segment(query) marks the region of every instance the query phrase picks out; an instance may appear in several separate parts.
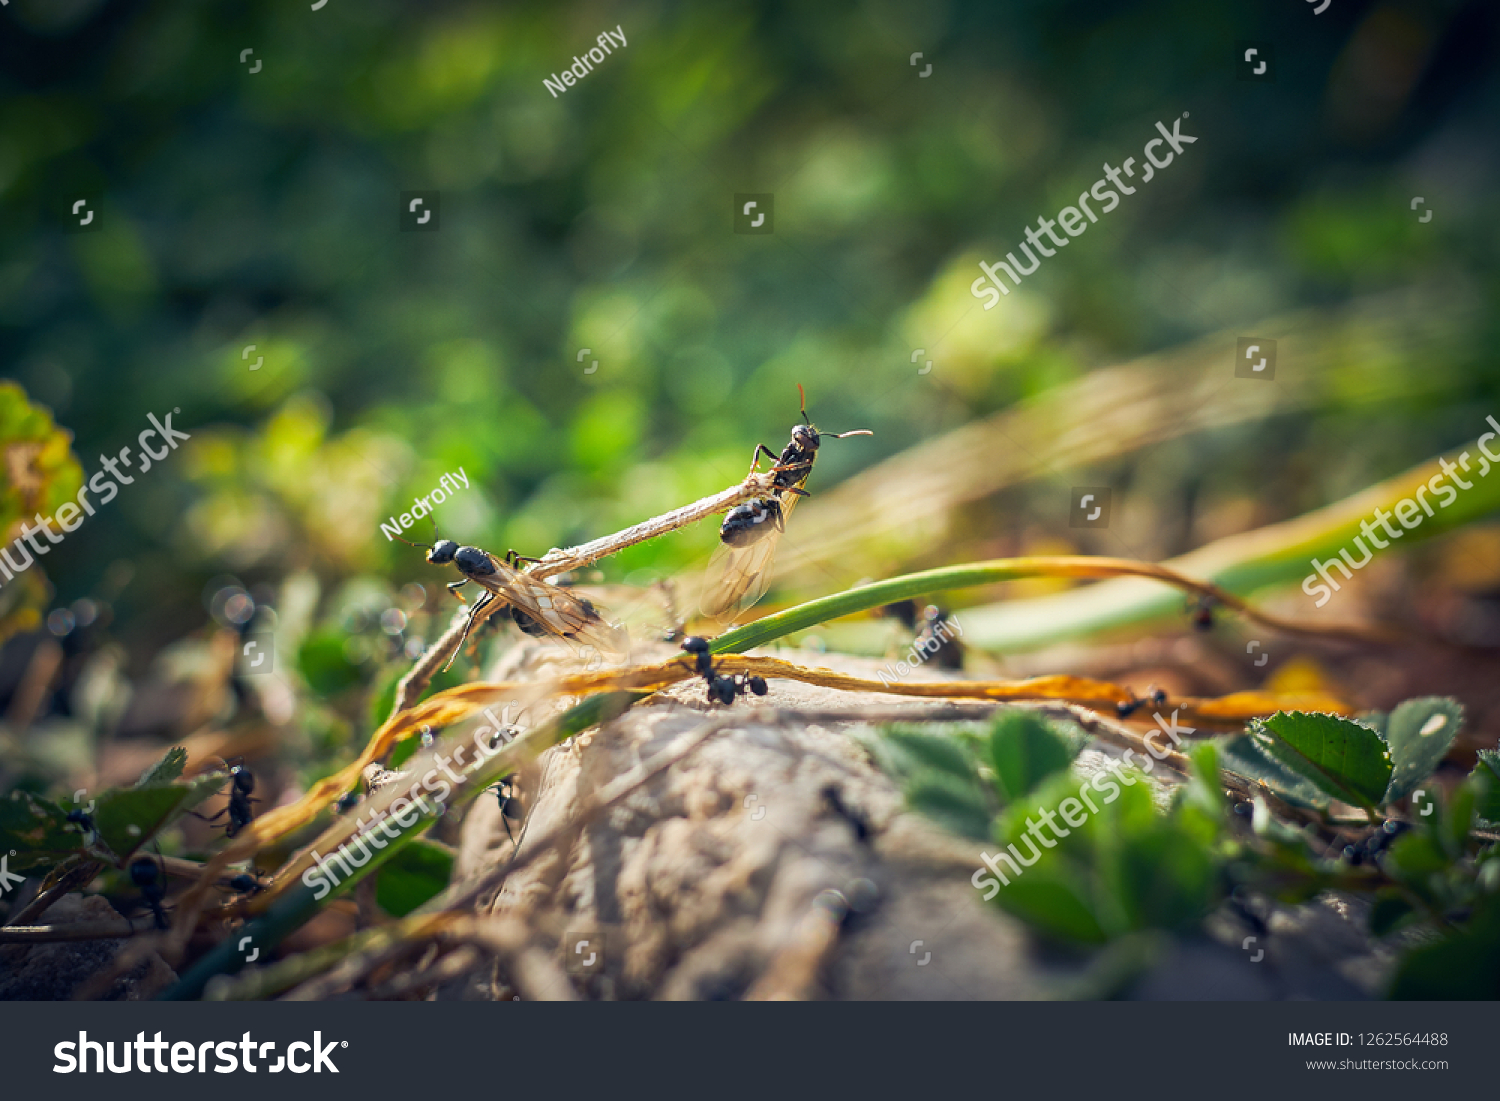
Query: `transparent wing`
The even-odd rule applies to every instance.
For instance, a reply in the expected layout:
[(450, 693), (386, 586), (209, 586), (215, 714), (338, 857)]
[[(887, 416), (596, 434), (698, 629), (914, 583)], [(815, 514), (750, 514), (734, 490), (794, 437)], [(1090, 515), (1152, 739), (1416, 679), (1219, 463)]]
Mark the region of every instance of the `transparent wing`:
[(731, 621), (759, 601), (769, 587), (771, 565), (778, 540), (774, 529), (771, 535), (747, 547), (733, 547), (721, 543), (711, 557), (700, 602), (700, 610), (704, 616), (723, 622)]
[[(723, 622), (729, 622), (758, 602), (769, 586), (771, 578), (771, 566), (781, 534), (780, 527), (767, 522), (763, 537), (748, 546), (734, 547), (721, 542), (711, 557), (700, 602), (700, 611), (704, 616)], [(783, 525), (796, 500), (796, 495), (789, 494), (780, 499)]]
[(556, 638), (594, 648), (607, 658), (618, 660), (628, 656), (630, 635), (624, 629), (608, 621), (591, 605), (562, 588), (513, 569), (492, 555), (491, 560), (498, 572), (490, 579), (476, 579), (533, 621), (543, 632)]

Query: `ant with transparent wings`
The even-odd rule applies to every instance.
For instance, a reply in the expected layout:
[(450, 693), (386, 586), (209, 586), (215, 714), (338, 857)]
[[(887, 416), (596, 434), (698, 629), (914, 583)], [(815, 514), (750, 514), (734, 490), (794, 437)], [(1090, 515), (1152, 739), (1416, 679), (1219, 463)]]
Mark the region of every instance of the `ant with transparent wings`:
[(519, 563), (540, 561), (522, 556), (511, 550), (501, 559), (478, 547), (457, 545), (453, 540), (439, 539), (431, 545), (402, 541), (428, 550), (426, 561), (438, 565), (454, 564), (463, 576), (461, 580), (448, 583), (448, 590), (461, 600), (457, 590), (472, 581), (487, 591), (472, 606), (460, 640), (444, 669), (449, 668), (466, 641), (480, 611), (498, 599), (505, 602), (515, 623), (526, 633), (594, 647), (597, 651), (617, 659), (628, 652), (628, 636), (622, 628), (605, 620), (590, 602), (561, 588), (523, 572)]
[(772, 459), (772, 490), (768, 496), (754, 498), (728, 511), (720, 527), (720, 543), (709, 564), (700, 609), (705, 616), (720, 621), (730, 620), (756, 603), (769, 586), (771, 563), (786, 521), (797, 499), (808, 494), (804, 489), (823, 439), (874, 434), (869, 430), (853, 430), (840, 433), (819, 432), (807, 416), (803, 387), (798, 383), (803, 423), (792, 426), (790, 441), (779, 455), (764, 444), (757, 444), (752, 456), (752, 475), (763, 455)]

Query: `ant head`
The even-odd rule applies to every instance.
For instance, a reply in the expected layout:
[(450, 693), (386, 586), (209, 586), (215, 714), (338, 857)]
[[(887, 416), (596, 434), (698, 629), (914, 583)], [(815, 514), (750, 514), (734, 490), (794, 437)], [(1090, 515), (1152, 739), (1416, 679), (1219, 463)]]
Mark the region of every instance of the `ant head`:
[(872, 430), (853, 430), (840, 433), (820, 433), (807, 416), (805, 405), (805, 394), (800, 384), (798, 384), (799, 396), (802, 400), (801, 411), (805, 424), (794, 426), (791, 433), (793, 441), (805, 450), (818, 450), (823, 434), (835, 438), (859, 435), (873, 435)]
[(415, 547), (427, 549), (426, 560), (431, 563), (440, 565), (452, 562), (459, 547), (454, 541), (442, 539), (439, 535), (435, 519), (431, 521), (434, 531), (434, 544), (425, 544), (412, 541), (400, 536), (395, 537), (401, 541)]
[(237, 765), (230, 769), (234, 789), (246, 794), (253, 792), (255, 784), (254, 776), (249, 769)]
[(689, 636), (682, 641), (681, 648), (690, 653), (705, 653), (709, 651), (710, 647), (709, 641), (705, 638), (700, 636)]

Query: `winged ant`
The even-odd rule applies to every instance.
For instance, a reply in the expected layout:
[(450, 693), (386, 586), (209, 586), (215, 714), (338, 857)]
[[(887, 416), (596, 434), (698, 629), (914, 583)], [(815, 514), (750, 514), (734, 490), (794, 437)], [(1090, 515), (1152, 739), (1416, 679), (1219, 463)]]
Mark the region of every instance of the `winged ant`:
[(762, 455), (773, 460), (771, 494), (750, 499), (728, 511), (720, 527), (720, 544), (709, 563), (700, 609), (705, 616), (720, 621), (730, 620), (757, 602), (769, 586), (771, 564), (779, 538), (797, 498), (808, 495), (804, 489), (823, 439), (874, 434), (869, 430), (853, 430), (840, 433), (819, 432), (807, 416), (803, 387), (798, 383), (803, 423), (792, 426), (790, 441), (779, 455), (765, 444), (757, 444), (752, 456), (751, 473), (755, 472)]
[(605, 620), (592, 603), (522, 571), (519, 564), (539, 561), (510, 551), (501, 559), (478, 547), (457, 545), (456, 541), (438, 538), (432, 545), (402, 541), (428, 550), (425, 560), (436, 565), (453, 564), (464, 577), (446, 586), (461, 601), (458, 590), (471, 581), (487, 591), (473, 603), (460, 640), (444, 669), (449, 668), (467, 639), (480, 611), (499, 598), (508, 605), (512, 620), (526, 633), (589, 646), (614, 658), (628, 651), (628, 636), (622, 628)]

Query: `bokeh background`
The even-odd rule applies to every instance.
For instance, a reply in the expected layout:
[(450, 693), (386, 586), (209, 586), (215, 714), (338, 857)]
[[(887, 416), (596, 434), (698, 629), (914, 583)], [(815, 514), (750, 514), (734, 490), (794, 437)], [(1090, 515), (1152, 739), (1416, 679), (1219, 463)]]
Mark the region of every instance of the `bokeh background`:
[[(1495, 192), (1499, 11), (1483, 0), (1230, 3), (496, 4), (473, 2), (198, 3), (13, 0), (0, 15), (0, 371), (24, 390), (5, 415), (24, 439), (71, 437), (40, 491), (5, 471), (10, 539), (28, 500), (60, 499), (166, 410), (193, 440), (68, 537), (27, 580), (0, 588), (6, 787), (116, 781), (176, 738), (201, 752), (277, 750), (288, 791), (361, 744), (400, 670), (451, 614), (439, 573), (378, 527), (461, 466), (473, 485), (438, 511), (444, 536), (526, 555), (607, 533), (735, 482), (756, 442), (784, 445), (802, 383), (818, 425), (876, 433), (825, 446), (784, 549), (782, 602), (903, 570), (1004, 554), (1085, 551), (1158, 559), (1323, 505), (1469, 439), (1499, 407)], [(1198, 143), (988, 312), (969, 292), (978, 261), (1004, 252), (1184, 111)], [(988, 480), (950, 452), (937, 481), (839, 488), (850, 476), (956, 431), (1013, 432), (1037, 404), (1074, 415), (1053, 453)], [(601, 563), (600, 580), (637, 587), (701, 569), (715, 538), (704, 524)], [(1152, 373), (1140, 440), (1090, 428), (1088, 397), (1111, 407), (1120, 364)], [(278, 669), (248, 724), (244, 682), (225, 676), (244, 631), (275, 632)], [(1069, 485), (1115, 485), (1117, 520), (1106, 533), (1068, 528)], [(1269, 385), (1232, 377), (1236, 336), (1278, 335), (1279, 377)], [(628, 42), (560, 98), (542, 84), (617, 25)], [(774, 193), (774, 234), (733, 233), (734, 194)], [(439, 231), (400, 232), (400, 195), (440, 191)], [(1500, 589), (1485, 528), (1463, 550), (1472, 592)], [(98, 232), (69, 233), (65, 207), (71, 195), (97, 196)], [(1270, 45), (1274, 80), (1245, 79), (1244, 45)], [(816, 533), (834, 528), (846, 542), (821, 557)]]

